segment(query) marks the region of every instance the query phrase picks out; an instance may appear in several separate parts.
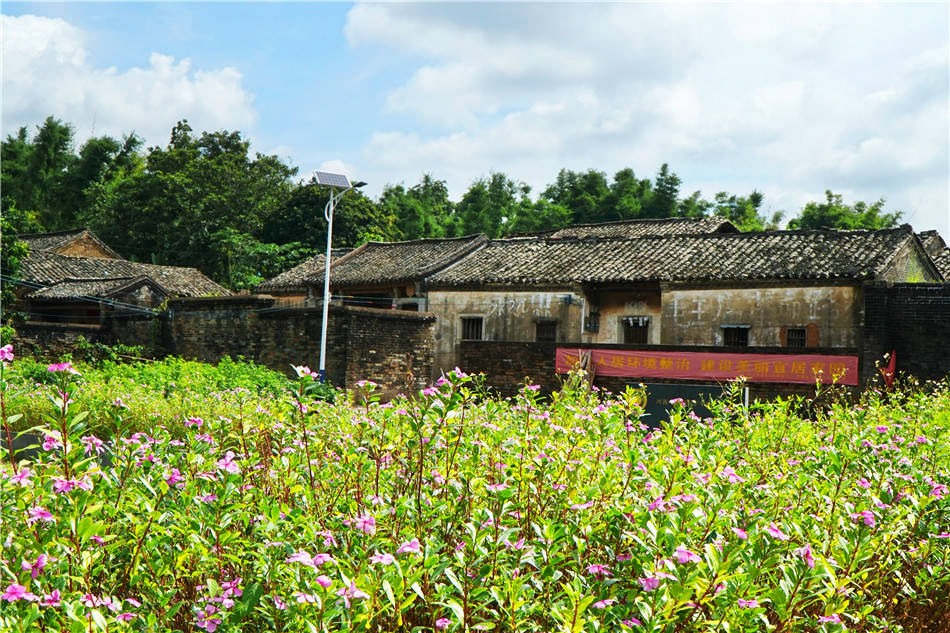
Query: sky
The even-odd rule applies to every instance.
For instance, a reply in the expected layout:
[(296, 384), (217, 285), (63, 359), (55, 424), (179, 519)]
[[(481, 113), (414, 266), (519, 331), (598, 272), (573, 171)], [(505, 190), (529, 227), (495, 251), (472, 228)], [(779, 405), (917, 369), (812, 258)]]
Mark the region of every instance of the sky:
[(2, 3), (2, 135), (35, 128), (50, 114), (73, 125), (78, 145), (91, 136), (137, 134), (149, 145), (165, 145), (177, 120), (187, 119), (194, 130), (240, 130), (252, 143), (252, 151), (278, 155), (308, 178), (314, 169), (337, 170), (369, 183), (366, 192), (377, 197), (387, 184), (415, 185), (426, 172), (445, 182), (456, 201), (474, 180), (499, 171), (541, 193), (562, 168), (613, 173), (630, 166), (640, 178), (653, 177), (663, 162), (682, 178), (682, 195), (764, 192), (764, 210), (795, 216), (806, 202), (821, 200), (829, 188), (849, 202), (886, 199), (886, 211), (900, 210), (916, 230), (937, 229), (950, 240), (950, 3), (353, 3), (24, 3)]

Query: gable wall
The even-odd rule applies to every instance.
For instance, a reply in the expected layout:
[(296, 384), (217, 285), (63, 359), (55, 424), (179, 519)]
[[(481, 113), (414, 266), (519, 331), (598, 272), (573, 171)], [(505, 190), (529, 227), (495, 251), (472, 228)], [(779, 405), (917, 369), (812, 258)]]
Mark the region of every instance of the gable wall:
[(55, 252), (62, 255), (77, 257), (87, 257), (116, 259), (114, 255), (103, 249), (94, 241), (86, 237), (79, 237), (71, 241), (62, 247), (55, 250)]
[(930, 272), (921, 255), (910, 240), (897, 254), (880, 279), (890, 283), (924, 283), (941, 281)]

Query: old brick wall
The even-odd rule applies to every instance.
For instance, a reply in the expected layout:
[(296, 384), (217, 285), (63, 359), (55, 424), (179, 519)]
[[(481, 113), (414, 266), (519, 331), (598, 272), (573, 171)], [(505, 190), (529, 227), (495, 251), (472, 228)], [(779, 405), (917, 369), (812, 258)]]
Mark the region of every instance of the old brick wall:
[[(288, 374), (292, 373), (291, 365), (307, 365), (315, 370), (319, 365), (322, 310), (318, 308), (276, 308), (271, 297), (250, 295), (205, 299), (177, 300), (169, 303), (168, 319), (163, 322), (168, 353), (213, 363), (225, 356), (240, 356)], [(416, 389), (425, 385), (431, 372), (434, 316), (430, 314), (366, 308), (330, 306), (327, 342), (327, 375), (332, 384), (351, 386), (358, 380), (367, 379), (379, 383), (387, 394)]]
[(862, 368), (866, 376), (873, 375), (875, 361), (882, 359), (884, 354), (894, 350), (897, 354), (896, 365), (899, 372), (909, 373), (920, 379), (942, 379), (950, 374), (950, 284), (908, 284), (888, 286), (881, 284), (868, 284), (865, 288), (865, 319)]
[(482, 373), (486, 374), (486, 385), (501, 395), (510, 395), (518, 391), (527, 378), (532, 384), (540, 384), (542, 393), (549, 393), (560, 388), (560, 381), (555, 370), (556, 343), (475, 341), (461, 341), (459, 345), (459, 366), (464, 372), (472, 374)]
[[(103, 326), (48, 323), (28, 323), (18, 327), (15, 347), (49, 359), (74, 350), (79, 336), (85, 336), (87, 340), (111, 344), (142, 345), (149, 354), (167, 354), (214, 363), (225, 357), (242, 357), (290, 375), (294, 374), (291, 365), (307, 365), (316, 370), (319, 365), (322, 310), (317, 308), (290, 309), (275, 307), (271, 296), (237, 295), (227, 297), (173, 300), (168, 303), (168, 310), (158, 315), (110, 315)], [(422, 389), (428, 382), (433, 366), (435, 316), (427, 313), (331, 306), (327, 345), (327, 370), (329, 381), (340, 386), (352, 386), (357, 380), (366, 379), (379, 383), (386, 395)]]
[(18, 355), (30, 355), (51, 360), (57, 360), (61, 355), (75, 352), (79, 337), (84, 337), (87, 341), (109, 343), (111, 342), (108, 332), (101, 326), (95, 325), (43, 322), (27, 322), (16, 326), (16, 334), (12, 341), (14, 348), (14, 353)]

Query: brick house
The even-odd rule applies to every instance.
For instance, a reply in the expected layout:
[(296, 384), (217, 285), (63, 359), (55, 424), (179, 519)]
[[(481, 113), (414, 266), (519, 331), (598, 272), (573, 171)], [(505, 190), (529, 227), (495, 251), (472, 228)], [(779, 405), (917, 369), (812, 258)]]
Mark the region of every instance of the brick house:
[(125, 312), (142, 312), (159, 307), (169, 298), (230, 295), (230, 291), (216, 283), (195, 268), (156, 265), (127, 261), (86, 229), (44, 234), (32, 234), (20, 236), (31, 248), (26, 258), (22, 261), (17, 293), (19, 310), (25, 312), (32, 321), (64, 322), (92, 324), (102, 323), (108, 315)]
[(860, 346), (863, 328), (864, 285), (869, 282), (898, 283), (944, 282), (944, 277), (913, 230), (907, 226), (879, 231), (806, 230), (621, 237), (546, 237), (494, 240), (464, 259), (427, 279), (429, 306), (439, 319), (437, 365), (443, 370), (462, 363), (459, 344), (466, 340), (522, 342), (541, 341), (578, 346), (689, 346), (741, 351), (749, 347), (795, 349), (854, 350)]

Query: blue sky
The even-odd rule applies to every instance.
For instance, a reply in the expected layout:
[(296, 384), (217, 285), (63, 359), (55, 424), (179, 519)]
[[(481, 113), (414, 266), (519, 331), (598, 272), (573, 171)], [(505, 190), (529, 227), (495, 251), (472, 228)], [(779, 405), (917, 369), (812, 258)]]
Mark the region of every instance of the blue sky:
[(307, 174), (319, 167), (341, 170), (369, 182), (368, 192), (376, 196), (387, 183), (415, 184), (424, 172), (446, 181), (455, 199), (477, 178), (499, 170), (539, 191), (554, 180), (559, 168), (603, 170), (609, 174), (629, 165), (641, 177), (652, 176), (664, 161), (683, 179), (683, 194), (764, 191), (767, 208), (794, 215), (806, 201), (820, 199), (828, 187), (851, 201), (887, 198), (887, 209), (900, 209), (917, 230), (935, 228), (950, 236), (950, 85), (948, 4), (661, 4), (421, 3), (359, 4), (318, 3), (3, 3), (3, 135), (52, 115), (74, 124), (79, 143), (89, 136), (137, 131), (150, 144), (164, 144), (175, 121), (186, 117), (196, 130), (241, 130), (253, 141), (252, 150), (277, 154)]

